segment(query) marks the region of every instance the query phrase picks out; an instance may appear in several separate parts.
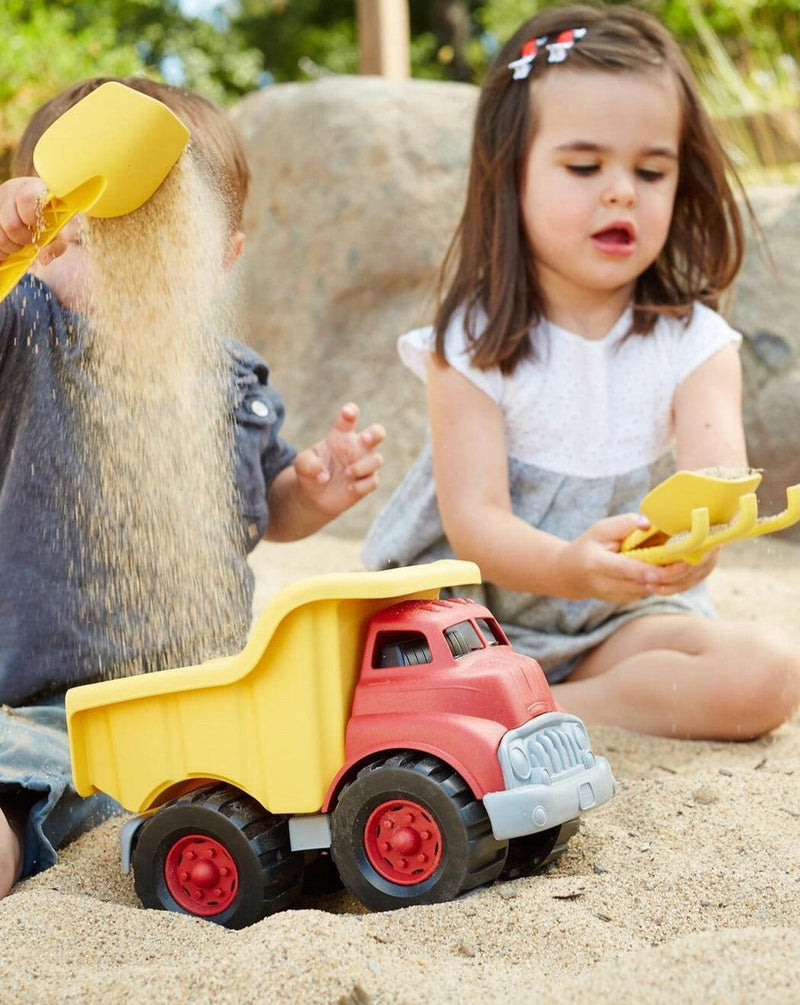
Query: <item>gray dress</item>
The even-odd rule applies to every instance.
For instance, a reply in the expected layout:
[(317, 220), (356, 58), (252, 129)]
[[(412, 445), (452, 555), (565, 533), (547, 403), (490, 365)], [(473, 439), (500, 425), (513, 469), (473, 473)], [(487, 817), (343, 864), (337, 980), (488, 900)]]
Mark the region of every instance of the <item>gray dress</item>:
[[(600, 518), (636, 511), (644, 495), (675, 470), (672, 452), (672, 398), (679, 383), (713, 353), (740, 338), (717, 314), (697, 307), (688, 326), (662, 318), (651, 336), (627, 336), (627, 313), (604, 339), (594, 343), (546, 323), (537, 333), (539, 362), (525, 362), (509, 379), (494, 371), (476, 371), (470, 363), (462, 330), (451, 325), (446, 344), (448, 361), (496, 401), (505, 419), (511, 505), (514, 513), (535, 528), (572, 541)], [(715, 613), (704, 585), (669, 597), (650, 597), (623, 605), (592, 599), (577, 601), (506, 590), (484, 581), (480, 586), (459, 588), (455, 593), (476, 597), (496, 615), (516, 649), (538, 659), (552, 684), (567, 678), (580, 658), (630, 620), (649, 614), (688, 614), (711, 616)], [(454, 555), (443, 532), (434, 485), (431, 447), (428, 443), (375, 521), (366, 538), (362, 556), (366, 568), (375, 569), (429, 562)], [(404, 335), (399, 344), (401, 359), (422, 378), (433, 335), (429, 328)]]

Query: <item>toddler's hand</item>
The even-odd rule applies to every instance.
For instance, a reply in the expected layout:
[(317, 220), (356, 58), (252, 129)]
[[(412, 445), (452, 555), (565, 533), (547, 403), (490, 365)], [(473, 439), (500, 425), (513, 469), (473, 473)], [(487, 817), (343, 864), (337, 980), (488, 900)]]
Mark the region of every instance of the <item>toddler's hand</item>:
[(343, 406), (337, 419), (324, 439), (298, 454), (294, 464), (298, 482), (308, 502), (316, 509), (331, 517), (336, 516), (373, 491), (377, 487), (382, 458), (376, 449), (386, 436), (382, 425), (374, 424), (360, 432), (356, 432), (359, 410), (357, 405), (349, 403)]
[(652, 594), (666, 596), (689, 589), (708, 575), (716, 563), (716, 555), (712, 552), (697, 566), (681, 562), (666, 566), (652, 566), (620, 552), (621, 543), (635, 529), (645, 529), (649, 526), (645, 517), (637, 514), (623, 514), (598, 521), (567, 546), (564, 556), (569, 578), (574, 587), (572, 595), (576, 598), (592, 597), (613, 603), (631, 602)]
[[(32, 242), (35, 236), (40, 206), (47, 193), (46, 185), (37, 177), (12, 178), (0, 186), (0, 262)], [(41, 259), (43, 263), (51, 261), (65, 250), (67, 241), (59, 234), (41, 253)]]
[(4, 259), (32, 242), (36, 226), (40, 204), (46, 193), (46, 188), (41, 180), (34, 178), (13, 178), (0, 185), (0, 259)]

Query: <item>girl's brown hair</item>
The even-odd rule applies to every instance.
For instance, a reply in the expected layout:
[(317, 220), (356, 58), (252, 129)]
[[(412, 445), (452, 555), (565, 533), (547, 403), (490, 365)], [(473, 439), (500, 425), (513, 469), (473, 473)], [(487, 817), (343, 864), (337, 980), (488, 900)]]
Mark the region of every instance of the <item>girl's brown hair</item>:
[(652, 17), (631, 7), (570, 5), (546, 9), (522, 25), (501, 49), (484, 82), (477, 109), (465, 208), (441, 270), (435, 327), (437, 355), (444, 360), (445, 333), (455, 313), (462, 309), (472, 363), (482, 369), (496, 366), (510, 374), (521, 359), (534, 353), (528, 330), (544, 316), (543, 298), (520, 210), (520, 190), (528, 152), (536, 129), (535, 81), (544, 73), (559, 72), (559, 64), (548, 64), (546, 57), (535, 58), (528, 81), (514, 79), (508, 64), (519, 57), (526, 41), (574, 28), (587, 29), (566, 57), (569, 70), (646, 73), (671, 72), (676, 80), (682, 107), (678, 184), (668, 238), (657, 260), (636, 280), (631, 333), (650, 333), (660, 313), (688, 319), (695, 300), (716, 308), (721, 293), (731, 284), (741, 264), (744, 244), (742, 219), (726, 173), (736, 176), (701, 103), (694, 77), (674, 38)]
[(160, 101), (172, 110), (191, 132), (190, 145), (199, 165), (223, 197), (231, 235), (242, 229), (243, 210), (248, 190), (250, 174), (242, 143), (226, 112), (213, 102), (188, 90), (142, 77), (129, 76), (124, 78), (96, 77), (75, 83), (38, 108), (31, 118), (14, 152), (11, 165), (13, 176), (34, 174), (33, 155), (34, 147), (42, 134), (55, 120), (84, 97), (106, 82), (116, 81)]

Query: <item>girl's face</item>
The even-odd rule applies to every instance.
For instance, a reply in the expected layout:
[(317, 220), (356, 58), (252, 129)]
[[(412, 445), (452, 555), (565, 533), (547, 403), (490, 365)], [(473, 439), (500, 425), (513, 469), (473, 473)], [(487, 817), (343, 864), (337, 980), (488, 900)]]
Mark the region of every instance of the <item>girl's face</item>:
[(573, 71), (561, 65), (533, 84), (538, 123), (524, 172), (521, 196), (522, 217), (536, 261), (538, 276), (550, 321), (563, 324), (581, 310), (610, 309), (614, 321), (631, 299), (636, 278), (654, 262), (668, 237), (678, 178), (681, 108), (676, 84), (670, 75)]

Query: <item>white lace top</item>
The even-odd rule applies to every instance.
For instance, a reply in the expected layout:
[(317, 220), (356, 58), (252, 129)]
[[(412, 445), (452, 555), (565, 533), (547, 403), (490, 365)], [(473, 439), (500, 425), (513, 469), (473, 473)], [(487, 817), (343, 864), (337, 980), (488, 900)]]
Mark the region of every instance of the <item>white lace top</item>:
[[(466, 339), (459, 316), (450, 324), (445, 345), (448, 362), (496, 402), (505, 417), (508, 457), (557, 473), (587, 478), (619, 474), (656, 461), (671, 449), (674, 435), (672, 401), (676, 388), (695, 369), (723, 347), (742, 338), (713, 310), (697, 304), (689, 324), (661, 317), (650, 335), (623, 337), (630, 326), (630, 311), (626, 311), (603, 340), (590, 340), (545, 321), (536, 332), (539, 361), (523, 360), (511, 376), (503, 376), (498, 368), (482, 371), (472, 365), (466, 352)], [(432, 327), (413, 330), (399, 339), (398, 350), (402, 361), (424, 381), (427, 358), (435, 343)]]

